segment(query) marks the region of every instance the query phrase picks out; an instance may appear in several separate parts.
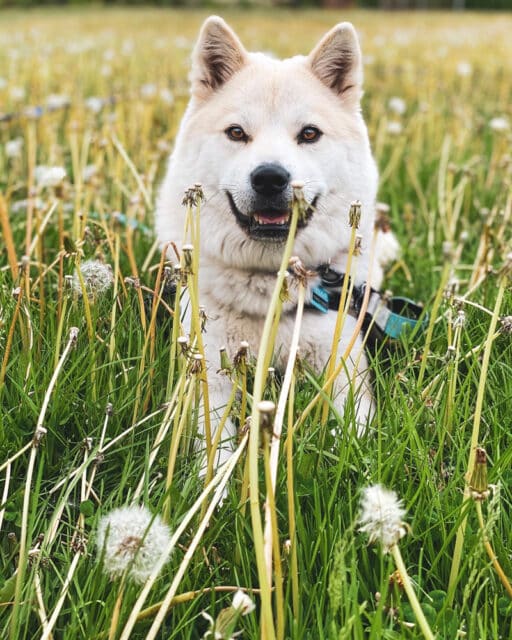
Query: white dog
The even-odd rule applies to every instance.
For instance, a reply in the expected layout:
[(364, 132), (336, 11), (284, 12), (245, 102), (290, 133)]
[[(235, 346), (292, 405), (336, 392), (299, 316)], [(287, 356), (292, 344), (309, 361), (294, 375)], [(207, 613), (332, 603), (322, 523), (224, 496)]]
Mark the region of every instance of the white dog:
[[(347, 220), (350, 206), (355, 199), (361, 201), (361, 216), (358, 233), (362, 235), (362, 249), (353, 278), (357, 286), (368, 279), (378, 177), (360, 107), (363, 74), (361, 53), (356, 32), (350, 23), (340, 23), (327, 33), (307, 57), (299, 56), (279, 61), (258, 53), (248, 53), (232, 30), (217, 16), (205, 21), (194, 51), (191, 78), (191, 96), (161, 190), (156, 213), (156, 229), (161, 245), (171, 241), (182, 243), (185, 217), (182, 201), (185, 190), (196, 182), (201, 183), (206, 198), (201, 210), (199, 295), (209, 317), (205, 339), (212, 408), (220, 410), (228, 398), (232, 383), (219, 373), (219, 350), (224, 345), (231, 354), (237, 352), (243, 339), (249, 342), (252, 353), (256, 353), (287, 236), (293, 180), (301, 180), (309, 207), (306, 221), (299, 227), (293, 251), (309, 270), (328, 264), (334, 273), (344, 273), (351, 230)], [(306, 309), (301, 330), (300, 354), (318, 373), (325, 367), (331, 347), (337, 312)], [(286, 362), (294, 318), (294, 301), (285, 302), (275, 349), (278, 367)], [(373, 410), (372, 392), (363, 372), (368, 367), (364, 353), (359, 360), (357, 422), (364, 426)], [(350, 387), (346, 376), (353, 374), (353, 361), (349, 361), (334, 390), (334, 405), (341, 413)], [(357, 320), (350, 316), (346, 320), (338, 351), (344, 353)], [(381, 266), (376, 262), (373, 268), (372, 285), (378, 289), (382, 275)], [(353, 349), (359, 357), (362, 346), (359, 338)], [(231, 447), (226, 443), (220, 454), (220, 461)], [(226, 442), (233, 436), (233, 425), (228, 426)], [(309, 298), (319, 278), (310, 282)], [(392, 234), (386, 234), (394, 247)]]

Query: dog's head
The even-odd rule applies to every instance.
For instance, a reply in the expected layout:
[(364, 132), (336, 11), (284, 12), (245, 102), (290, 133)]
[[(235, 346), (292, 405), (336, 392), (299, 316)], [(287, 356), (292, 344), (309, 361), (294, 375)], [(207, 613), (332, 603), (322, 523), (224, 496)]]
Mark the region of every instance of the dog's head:
[(204, 24), (194, 51), (191, 75), (191, 100), (180, 131), (167, 178), (182, 190), (194, 182), (202, 182), (206, 200), (202, 213), (208, 234), (201, 251), (220, 256), (226, 264), (251, 268), (274, 269), (279, 263), (280, 246), (287, 236), (291, 210), (292, 181), (303, 181), (308, 210), (297, 236), (295, 251), (308, 264), (321, 263), (348, 246), (348, 212), (351, 201), (358, 199), (363, 203), (362, 227), (371, 225), (377, 178), (360, 109), (362, 90), (362, 60), (357, 35), (351, 23), (341, 23), (328, 32), (307, 57), (300, 56), (280, 61), (261, 54), (247, 52), (234, 32), (219, 17), (211, 17)]

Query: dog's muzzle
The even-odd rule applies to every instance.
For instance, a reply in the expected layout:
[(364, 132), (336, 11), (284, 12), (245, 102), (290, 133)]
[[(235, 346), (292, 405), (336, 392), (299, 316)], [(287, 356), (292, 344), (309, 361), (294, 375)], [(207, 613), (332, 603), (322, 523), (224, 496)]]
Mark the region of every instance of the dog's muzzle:
[[(273, 163), (260, 164), (251, 174), (250, 178), (253, 194), (250, 211), (246, 213), (238, 208), (231, 193), (226, 191), (231, 210), (242, 229), (253, 239), (275, 242), (284, 241), (288, 235), (291, 216), (291, 198), (290, 175), (281, 165)], [(299, 228), (305, 227), (313, 213), (318, 197), (317, 195), (306, 210), (306, 214), (299, 223)]]

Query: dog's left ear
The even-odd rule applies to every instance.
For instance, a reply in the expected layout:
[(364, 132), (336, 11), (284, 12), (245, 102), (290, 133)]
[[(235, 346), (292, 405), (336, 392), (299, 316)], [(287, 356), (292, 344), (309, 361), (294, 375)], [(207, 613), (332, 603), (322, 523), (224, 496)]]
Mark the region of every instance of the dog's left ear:
[(356, 31), (351, 23), (345, 22), (337, 25), (323, 37), (307, 58), (308, 64), (315, 75), (327, 86), (347, 101), (359, 103), (362, 93), (363, 72), (361, 51)]
[(193, 94), (202, 99), (206, 98), (213, 92), (218, 89), (243, 67), (247, 59), (247, 52), (234, 32), (220, 17), (211, 16), (204, 23), (192, 55), (191, 88)]

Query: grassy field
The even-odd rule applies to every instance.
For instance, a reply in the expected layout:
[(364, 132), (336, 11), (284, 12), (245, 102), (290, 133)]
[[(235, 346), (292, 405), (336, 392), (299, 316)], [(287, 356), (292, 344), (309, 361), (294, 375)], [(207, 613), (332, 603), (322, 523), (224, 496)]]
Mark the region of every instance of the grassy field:
[[(248, 501), (247, 462), (258, 450), (243, 451), (228, 483), (226, 499), (215, 509), (222, 492), (205, 496), (189, 446), (200, 408), (199, 375), (191, 365), (191, 353), (180, 354), (164, 289), (167, 274), (152, 229), (154, 199), (186, 100), (189, 52), (205, 13), (149, 10), (56, 10), (0, 13), (0, 637), (13, 639), (201, 638), (211, 626), (202, 612), (217, 620), (216, 637), (231, 637), (218, 626), (232, 615), (233, 590), (247, 587), (258, 608), (234, 622), (245, 638), (422, 638), (425, 634), (402, 585), (408, 574), (429, 626), (437, 638), (512, 639), (511, 461), (512, 399), (512, 156), (512, 15), (284, 12), (225, 14), (248, 48), (270, 51), (282, 56), (308, 52), (325, 30), (343, 18), (353, 21), (361, 35), (365, 59), (364, 111), (381, 174), (380, 201), (389, 205), (391, 224), (403, 247), (402, 259), (390, 268), (385, 287), (426, 304), (430, 317), (428, 329), (372, 362), (378, 411), (369, 433), (359, 440), (350, 434), (350, 416), (322, 420), (321, 401), (305, 414), (323, 382), (300, 370), (285, 423), (274, 502), (270, 500), (274, 554), (273, 592), (261, 577), (262, 537), (253, 513), (263, 513), (265, 486), (263, 457), (259, 460), (261, 509)], [(128, 576), (139, 559), (115, 577), (97, 540), (98, 523), (112, 508), (143, 503), (176, 533), (171, 558), (142, 586)], [(395, 491), (403, 501), (409, 531), (399, 545), (408, 573), (395, 574), (396, 553), (386, 554), (357, 528), (361, 490), (377, 482)], [(87, 261), (94, 259), (111, 266), (92, 278), (106, 278), (105, 291), (88, 291)], [(480, 453), (477, 478), (472, 478), (477, 445), (487, 452), (489, 490)], [(269, 379), (266, 396), (279, 399), (279, 382)], [(334, 442), (329, 432), (335, 423), (345, 435)], [(157, 547), (168, 539), (154, 535)]]

